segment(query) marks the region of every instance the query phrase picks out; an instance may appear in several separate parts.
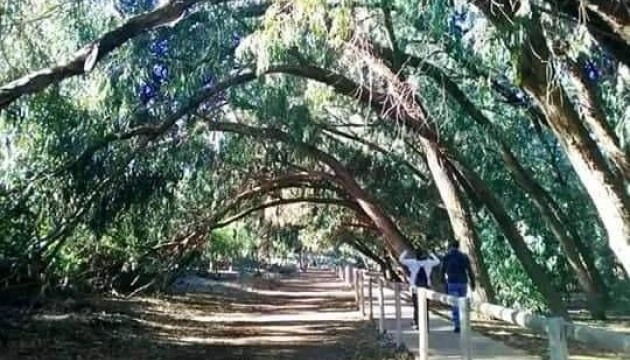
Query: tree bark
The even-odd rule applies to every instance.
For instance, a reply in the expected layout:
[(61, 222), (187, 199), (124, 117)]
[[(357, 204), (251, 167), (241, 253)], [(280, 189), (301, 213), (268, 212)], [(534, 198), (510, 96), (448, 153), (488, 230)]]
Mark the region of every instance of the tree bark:
[(621, 147), (617, 136), (606, 120), (605, 115), (598, 101), (596, 91), (585, 77), (578, 64), (571, 62), (568, 66), (570, 75), (577, 90), (578, 98), (578, 104), (583, 120), (595, 137), (600, 146), (617, 169), (623, 176), (626, 181), (630, 181), (630, 162), (627, 155)]
[[(603, 156), (581, 122), (578, 113), (572, 106), (562, 85), (555, 82), (556, 74), (551, 64), (552, 60), (540, 22), (536, 18), (531, 21), (523, 44), (519, 49), (518, 65), (523, 87), (539, 104), (546, 116), (548, 125), (564, 149), (569, 160), (596, 207), (599, 216), (607, 232), (609, 245), (626, 272), (630, 274), (630, 203), (620, 178), (609, 169)], [(498, 27), (509, 27), (513, 15), (512, 6), (504, 1), (472, 0)]]
[(391, 264), (386, 260), (380, 257), (365, 245), (361, 243), (358, 239), (345, 239), (344, 241), (349, 245), (373, 261), (383, 269), (391, 269)]
[(630, 273), (630, 204), (621, 180), (609, 169), (601, 153), (587, 131), (582, 124), (576, 111), (571, 105), (568, 97), (559, 83), (550, 86), (551, 82), (548, 72), (548, 68), (543, 61), (550, 61), (548, 49), (540, 29), (537, 25), (535, 31), (531, 34), (527, 45), (523, 47), (523, 54), (519, 66), (523, 75), (523, 86), (540, 104), (546, 113), (550, 129), (559, 140), (576, 172), (591, 198), (607, 231), (610, 246), (627, 273)]
[(576, 22), (584, 22), (590, 33), (597, 41), (620, 61), (630, 67), (630, 18), (629, 5), (627, 0), (590, 0), (582, 2), (574, 0), (547, 0), (552, 6)]
[(476, 174), (458, 162), (452, 160), (451, 162), (456, 168), (461, 177), (462, 181), (467, 183), (469, 187), (484, 204), (495, 220), (497, 224), (502, 230), (520, 262), (531, 279), (546, 301), (552, 313), (561, 316), (568, 317), (567, 307), (559, 293), (552, 285), (549, 280), (549, 276), (543, 267), (536, 262), (524, 239), (516, 227), (513, 220), (507, 212), (500, 201), (494, 194)]
[(576, 232), (569, 229), (565, 226), (567, 219), (559, 207), (551, 197), (518, 162), (513, 153), (508, 149), (504, 147), (501, 152), (505, 162), (513, 178), (530, 196), (545, 221), (562, 246), (570, 266), (576, 275), (579, 284), (587, 299), (587, 307), (594, 318), (599, 319), (605, 319), (606, 299), (606, 289), (602, 279), (591, 257), (584, 253), (584, 246), (581, 239)]
[(436, 144), (423, 139), (422, 143), (426, 156), (428, 165), (434, 180), (448, 213), (452, 228), (456, 239), (460, 244), (462, 251), (469, 256), (473, 270), (476, 274), (478, 279), (478, 285), (476, 291), (476, 295), (479, 301), (493, 303), (495, 299), (495, 293), (491, 283), (481, 251), (481, 244), (474, 227), (473, 221), (468, 209), (455, 186), (455, 181), (447, 165), (447, 160), (443, 158)]
[(529, 195), (547, 224), (564, 249), (570, 265), (574, 271), (581, 287), (587, 296), (589, 310), (594, 317), (599, 318), (605, 317), (606, 289), (601, 277), (592, 260), (587, 253), (583, 252), (584, 246), (578, 234), (574, 231), (569, 230), (565, 225), (566, 217), (562, 211), (549, 194), (519, 162), (509, 147), (502, 139), (492, 122), (476, 107), (454, 81), (447, 76), (438, 68), (429, 62), (425, 62), (421, 69), (444, 87), (448, 95), (458, 102), (462, 109), (480, 126), (486, 130), (498, 145), (502, 157), (511, 176), (522, 189)]

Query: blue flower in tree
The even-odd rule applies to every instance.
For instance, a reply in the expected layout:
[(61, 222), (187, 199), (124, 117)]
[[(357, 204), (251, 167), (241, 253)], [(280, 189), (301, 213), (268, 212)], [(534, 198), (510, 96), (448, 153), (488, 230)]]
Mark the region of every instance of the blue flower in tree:
[(596, 63), (591, 60), (587, 60), (584, 65), (583, 68), (584, 74), (588, 79), (592, 81), (596, 81), (600, 79), (601, 75), (601, 72)]
[(614, 74), (617, 70), (617, 64), (615, 58), (607, 52), (602, 53), (602, 72), (608, 74)]
[(159, 63), (155, 64), (154, 63), (151, 73), (151, 77), (154, 82), (158, 84), (165, 83), (168, 79), (169, 75), (169, 71), (167, 66), (163, 64)]
[(158, 95), (158, 89), (154, 84), (150, 83), (143, 83), (140, 87), (140, 98), (142, 103), (146, 105), (147, 104)]
[(221, 91), (213, 97), (213, 100), (217, 103), (215, 104), (220, 104), (226, 102), (227, 100), (226, 92), (225, 91)]
[(460, 10), (462, 11), (457, 11), (453, 14), (453, 18), (454, 22), (461, 24), (461, 23), (465, 23), (468, 17), (468, 13), (466, 11)]
[(514, 94), (515, 100), (516, 98), (517, 103), (522, 105), (526, 103), (526, 96), (524, 92), (519, 89), (517, 89)]
[(464, 10), (454, 11), (453, 15), (451, 15), (449, 23), (450, 23), (450, 29), (451, 33), (457, 36), (461, 36), (466, 34), (470, 29), (468, 21), (468, 12)]
[(150, 52), (155, 56), (161, 57), (166, 55), (169, 49), (169, 44), (167, 39), (161, 39), (151, 43), (150, 48)]
[(236, 32), (233, 32), (231, 36), (231, 41), (230, 43), (232, 47), (237, 47), (240, 43), (242, 38), (241, 35)]
[(215, 86), (216, 84), (216, 78), (213, 74), (209, 73), (208, 74), (204, 74), (202, 78), (202, 84), (204, 89), (209, 89)]

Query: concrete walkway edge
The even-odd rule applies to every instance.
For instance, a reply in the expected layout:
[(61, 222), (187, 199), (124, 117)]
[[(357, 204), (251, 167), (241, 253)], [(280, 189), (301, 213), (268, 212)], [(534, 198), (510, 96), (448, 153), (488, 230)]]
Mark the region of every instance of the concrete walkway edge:
[[(447, 320), (429, 311), (429, 360), (462, 359), (460, 348), (460, 335), (453, 332), (453, 324)], [(471, 349), (472, 359), (519, 360), (532, 360), (539, 359), (539, 357), (527, 354), (523, 351), (509, 347), (501, 342), (489, 338), (473, 331), (471, 335)], [(401, 291), (402, 342), (406, 349), (417, 357), (419, 353), (419, 332), (413, 329), (413, 308), (410, 301), (411, 297), (408, 291)], [(387, 336), (393, 341), (396, 336), (396, 320), (394, 290), (385, 286), (384, 291), (385, 304), (384, 309), (384, 328)], [(375, 323), (378, 329), (380, 314), (378, 298), (379, 294), (377, 281), (375, 281), (372, 293), (373, 297), (373, 311)], [(369, 314), (368, 283), (364, 283), (366, 314)]]

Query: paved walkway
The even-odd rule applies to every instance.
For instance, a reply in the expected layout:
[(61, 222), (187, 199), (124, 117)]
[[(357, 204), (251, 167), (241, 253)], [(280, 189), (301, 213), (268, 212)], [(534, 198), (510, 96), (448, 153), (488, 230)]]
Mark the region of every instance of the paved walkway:
[[(430, 332), (429, 337), (429, 360), (461, 359), (459, 334), (453, 333), (453, 326), (451, 322), (430, 312), (429, 317)], [(502, 343), (479, 334), (473, 331), (471, 338), (471, 347), (472, 359), (515, 360), (535, 360), (540, 358), (527, 354), (523, 351), (511, 348)], [(402, 316), (402, 341), (406, 348), (417, 355), (419, 346), (419, 335), (417, 330), (413, 330), (412, 326), (413, 308), (410, 301), (410, 295), (403, 291), (401, 312)], [(396, 328), (394, 290), (386, 287), (384, 291), (385, 297), (385, 326), (386, 332), (394, 341)], [(379, 322), (380, 310), (378, 300), (378, 284), (374, 284), (373, 291), (373, 316), (377, 327)], [(366, 317), (369, 313), (368, 284), (365, 280)]]

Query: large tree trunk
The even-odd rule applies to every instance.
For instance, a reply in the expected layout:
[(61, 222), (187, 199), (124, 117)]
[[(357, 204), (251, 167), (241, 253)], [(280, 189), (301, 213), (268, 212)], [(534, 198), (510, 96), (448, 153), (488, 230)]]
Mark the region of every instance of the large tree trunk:
[[(569, 160), (596, 207), (599, 216), (607, 232), (609, 245), (626, 272), (630, 274), (630, 203), (620, 178), (609, 169), (603, 156), (581, 121), (577, 112), (572, 106), (562, 85), (555, 81), (557, 75), (553, 67), (549, 49), (539, 20), (535, 17), (529, 24), (523, 45), (517, 50), (519, 55), (518, 65), (523, 87), (538, 103), (545, 114), (548, 125), (565, 151)], [(515, 10), (514, 4), (509, 1), (473, 0), (485, 15), (499, 27), (511, 26)]]
[(381, 258), (364, 244), (359, 241), (361, 240), (355, 239), (343, 239), (346, 243), (362, 254), (367, 257), (378, 265), (384, 269), (388, 267), (387, 261)]
[(630, 67), (630, 10), (627, 0), (588, 0), (584, 1), (570, 0), (545, 0), (576, 23), (584, 23), (593, 37), (605, 48), (620, 61)]
[(492, 303), (495, 299), (495, 293), (490, 280), (483, 258), (480, 247), (481, 245), (473, 224), (472, 218), (457, 189), (452, 175), (436, 144), (427, 140), (422, 141), (424, 151), (427, 159), (427, 163), (443, 202), (447, 210), (455, 238), (460, 244), (462, 251), (469, 256), (473, 270), (476, 274), (478, 278), (478, 285), (475, 294), (479, 301)]
[(569, 73), (577, 90), (578, 100), (578, 106), (584, 122), (590, 130), (601, 148), (617, 169), (623, 176), (626, 181), (630, 180), (630, 162), (625, 152), (621, 147), (617, 136), (606, 120), (605, 115), (598, 101), (596, 90), (585, 76), (577, 63), (569, 63)]
[(602, 155), (586, 129), (581, 123), (578, 113), (571, 105), (568, 97), (559, 83), (550, 87), (549, 69), (541, 59), (549, 59), (547, 46), (538, 26), (530, 38), (529, 44), (523, 47), (523, 55), (519, 66), (523, 75), (523, 86), (540, 104), (546, 115), (550, 128), (564, 149), (568, 158), (591, 198), (606, 229), (610, 246), (627, 273), (630, 272), (630, 213), (629, 202), (620, 178), (610, 171)]
[(585, 247), (577, 233), (564, 226), (567, 219), (563, 212), (551, 197), (520, 164), (514, 155), (504, 144), (502, 150), (502, 155), (507, 166), (518, 185), (524, 189), (539, 210), (541, 215), (560, 243), (571, 267), (575, 273), (579, 284), (587, 298), (587, 307), (594, 318), (605, 319), (606, 295), (606, 290), (602, 279), (594, 264), (593, 259), (585, 253)]
[(369, 258), (373, 261), (378, 265), (382, 272), (383, 277), (389, 281), (400, 282), (401, 280), (394, 268), (390, 259), (386, 256), (380, 257), (370, 249), (366, 245), (361, 242), (361, 240), (355, 237), (356, 238), (347, 241), (348, 244), (353, 247), (358, 251)]
[(549, 280), (550, 276), (541, 265), (536, 262), (524, 239), (516, 227), (513, 220), (506, 210), (501, 202), (479, 177), (472, 171), (456, 161), (452, 160), (451, 163), (455, 166), (461, 177), (462, 182), (466, 183), (469, 191), (474, 191), (474, 196), (481, 200), (493, 217), (498, 225), (502, 230), (520, 262), (538, 290), (543, 296), (552, 313), (567, 317), (568, 314), (566, 305), (558, 291), (554, 288)]
[(587, 296), (589, 309), (594, 317), (599, 318), (604, 317), (606, 291), (601, 278), (591, 258), (581, 251), (584, 247), (577, 233), (568, 229), (564, 224), (566, 218), (549, 194), (544, 190), (518, 161), (507, 144), (502, 140), (500, 135), (492, 123), (470, 100), (454, 81), (444, 74), (442, 70), (428, 62), (422, 62), (422, 70), (446, 89), (448, 95), (458, 102), (462, 109), (470, 115), (472, 119), (488, 132), (498, 145), (500, 152), (512, 177), (517, 183), (532, 199), (550, 228), (563, 247), (570, 264), (575, 273), (583, 290)]
[(389, 248), (394, 254), (399, 255), (404, 251), (411, 249), (406, 238), (405, 238), (389, 216), (378, 206), (373, 198), (363, 189), (359, 185), (350, 173), (338, 162), (332, 158), (321, 161), (330, 166), (338, 177), (340, 185), (348, 192), (374, 224), (378, 230), (382, 233), (385, 238)]

